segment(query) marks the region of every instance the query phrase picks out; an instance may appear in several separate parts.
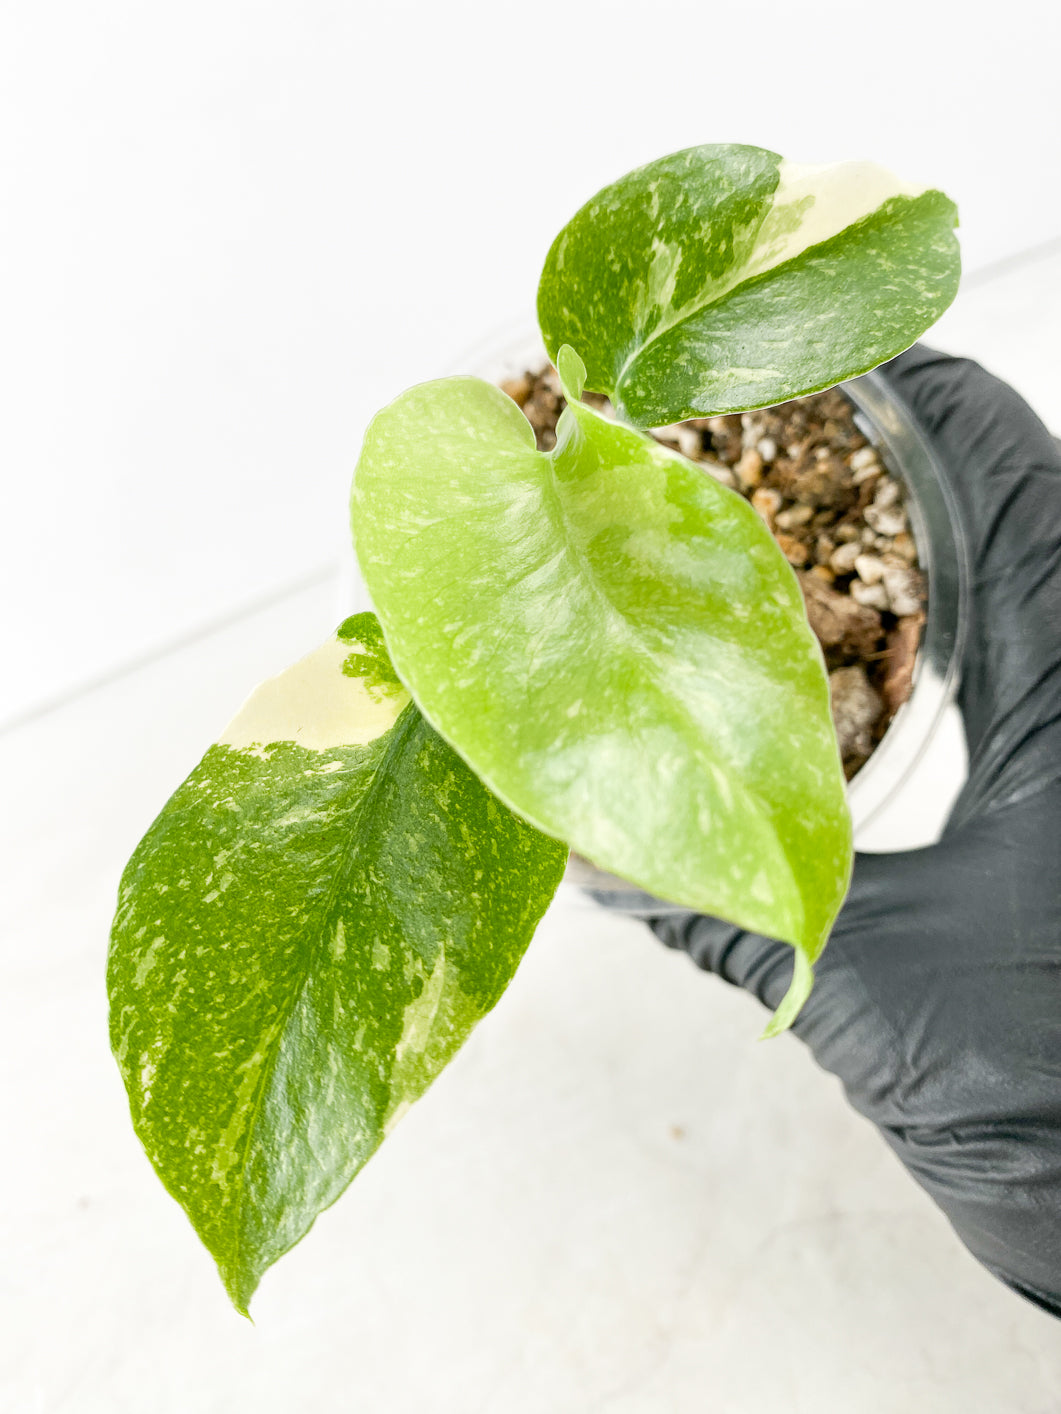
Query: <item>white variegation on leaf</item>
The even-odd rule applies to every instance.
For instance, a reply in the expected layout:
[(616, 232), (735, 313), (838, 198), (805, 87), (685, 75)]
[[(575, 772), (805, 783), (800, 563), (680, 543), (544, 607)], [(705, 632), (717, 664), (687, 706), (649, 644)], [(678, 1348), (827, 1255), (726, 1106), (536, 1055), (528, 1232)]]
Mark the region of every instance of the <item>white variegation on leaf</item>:
[(763, 149), (733, 144), (690, 148), (642, 167), (596, 194), (558, 235), (545, 263), (538, 296), (539, 321), (550, 355), (569, 342), (587, 361), (589, 388), (609, 395), (622, 415), (641, 426), (656, 426), (691, 417), (768, 405), (820, 389), (866, 371), (911, 345), (954, 299), (960, 271), (954, 206), (940, 191), (909, 186), (875, 164), (859, 162), (802, 167)]
[(268, 743), (287, 741), (319, 752), (333, 747), (369, 744), (391, 729), (409, 698), (400, 685), (380, 685), (365, 677), (351, 677), (341, 671), (352, 655), (351, 641), (337, 637), (330, 639), (283, 673), (260, 684), (219, 737), (219, 744), (248, 749), (261, 748)]
[(320, 1210), (332, 1202), (501, 994), (559, 880), (567, 851), (506, 811), (422, 718), (392, 671), (375, 618), (365, 613), (346, 622), (336, 638), (258, 689), (163, 810), (123, 874), (109, 960), (112, 1042), (128, 1089), (135, 1127), (164, 1184), (184, 1207), (214, 1258), (236, 1307), (244, 1312), (263, 1271), (306, 1232)]
[(526, 819), (599, 865), (664, 898), (793, 943), (807, 963), (779, 1020), (791, 1019), (810, 986), (810, 972), (845, 893), (850, 864), (850, 825), (821, 652), (808, 626), (796, 577), (753, 508), (685, 460), (577, 401), (584, 370), (574, 350), (563, 348), (557, 361), (571, 404), (560, 420), (554, 452), (538, 453), (526, 417), (500, 390), (473, 378), (453, 378), (414, 387), (375, 418), (355, 474), (352, 516), (361, 569), (376, 604), (396, 669), (426, 716), (499, 797)]

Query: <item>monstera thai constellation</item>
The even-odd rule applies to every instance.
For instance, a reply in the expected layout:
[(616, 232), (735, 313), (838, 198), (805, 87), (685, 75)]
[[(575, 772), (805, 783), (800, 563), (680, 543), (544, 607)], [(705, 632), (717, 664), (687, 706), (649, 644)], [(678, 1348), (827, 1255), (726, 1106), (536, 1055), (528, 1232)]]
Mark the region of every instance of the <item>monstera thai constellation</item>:
[[(502, 994), (560, 880), (569, 848), (658, 895), (791, 943), (796, 961), (791, 989), (768, 1030), (786, 1027), (800, 1009), (849, 879), (851, 832), (824, 668), (793, 573), (757, 514), (739, 497), (637, 429), (780, 402), (865, 371), (909, 346), (952, 301), (959, 274), (954, 207), (940, 191), (910, 188), (871, 164), (798, 167), (758, 147), (702, 145), (650, 163), (601, 191), (560, 232), (547, 256), (537, 299), (541, 330), (568, 400), (552, 452), (539, 452), (523, 412), (497, 388), (471, 377), (451, 377), (409, 389), (371, 422), (354, 478), (351, 520), (359, 562), (377, 612), (348, 619), (333, 638), (256, 691), (162, 810), (122, 878), (109, 962), (112, 1039), (139, 1135), (164, 1184), (185, 1208), (242, 1312), (266, 1268), (305, 1234)], [(609, 396), (617, 421), (580, 401), (584, 388)]]

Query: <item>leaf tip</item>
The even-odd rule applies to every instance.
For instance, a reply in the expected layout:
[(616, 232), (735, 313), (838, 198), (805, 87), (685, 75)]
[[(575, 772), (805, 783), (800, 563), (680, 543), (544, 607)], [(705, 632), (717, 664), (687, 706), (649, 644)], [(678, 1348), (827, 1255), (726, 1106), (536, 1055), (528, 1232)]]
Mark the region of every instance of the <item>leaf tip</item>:
[(763, 1040), (771, 1039), (781, 1034), (793, 1025), (809, 996), (814, 984), (813, 966), (803, 951), (796, 947), (794, 954), (794, 968), (792, 980), (788, 990), (759, 1038)]
[(249, 1311), (250, 1304), (259, 1284), (259, 1277), (247, 1271), (228, 1272), (223, 1268), (219, 1268), (221, 1278), (232, 1305), (237, 1313), (243, 1317), (253, 1326), (255, 1323)]

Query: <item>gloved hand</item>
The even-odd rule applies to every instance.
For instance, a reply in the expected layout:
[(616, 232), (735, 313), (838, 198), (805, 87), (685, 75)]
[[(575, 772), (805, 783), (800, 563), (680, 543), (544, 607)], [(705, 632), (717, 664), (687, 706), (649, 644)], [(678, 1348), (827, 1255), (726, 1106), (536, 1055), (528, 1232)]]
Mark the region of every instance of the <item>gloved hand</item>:
[[(973, 1255), (1013, 1289), (1061, 1316), (1061, 451), (1041, 423), (1014, 391), (973, 364), (917, 347), (881, 370), (934, 445), (956, 493), (971, 559), (972, 619), (958, 696), (969, 746), (970, 775), (937, 845), (898, 854), (857, 856), (852, 888), (819, 965), (814, 992), (793, 1028), (824, 1068), (839, 1077), (854, 1108), (874, 1122), (912, 1175), (937, 1202)], [(652, 928), (667, 945), (686, 950), (698, 965), (752, 992), (771, 1010), (785, 994), (792, 972), (792, 949), (710, 918), (687, 914), (650, 920)]]

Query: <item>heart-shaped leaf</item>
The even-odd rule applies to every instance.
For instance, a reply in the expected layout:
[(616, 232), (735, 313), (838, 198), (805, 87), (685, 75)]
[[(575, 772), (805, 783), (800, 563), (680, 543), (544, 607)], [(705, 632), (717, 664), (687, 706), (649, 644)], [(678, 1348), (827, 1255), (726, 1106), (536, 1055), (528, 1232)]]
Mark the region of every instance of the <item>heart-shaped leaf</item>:
[[(459, 376), (413, 387), (372, 421), (354, 478), (353, 525), (361, 569), (376, 604), (396, 669), (425, 714), (498, 796), (531, 822), (593, 861), (656, 894), (795, 944), (809, 963), (818, 955), (846, 889), (850, 860), (850, 826), (821, 653), (808, 626), (797, 580), (757, 514), (743, 499), (643, 435), (574, 401), (561, 417), (553, 453), (536, 452), (532, 430), (518, 407), (494, 386)], [(582, 366), (569, 348), (558, 357), (569, 398), (578, 399)], [(809, 986), (809, 969), (801, 965), (785, 1021)]]
[(109, 962), (112, 1041), (127, 1087), (137, 1132), (166, 1187), (183, 1206), (215, 1259), (235, 1306), (244, 1312), (264, 1270), (303, 1236), (318, 1213), (336, 1199), (410, 1103), (422, 1093), (505, 988), (562, 874), (566, 851), (502, 807), (419, 714), (391, 670), (376, 620), (366, 613), (348, 621), (331, 642), (258, 690), (166, 806), (136, 851), (123, 876)]
[(641, 167), (595, 195), (560, 232), (547, 257), (539, 288), (538, 316), (550, 356), (568, 342), (586, 357), (589, 388), (609, 395), (622, 414), (639, 426), (656, 426), (695, 416), (766, 406), (817, 390), (866, 371), (910, 346), (944, 311), (956, 293), (960, 269), (954, 205), (939, 191), (907, 187), (882, 168), (861, 162), (799, 167), (764, 149), (739, 144), (689, 148)]

